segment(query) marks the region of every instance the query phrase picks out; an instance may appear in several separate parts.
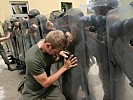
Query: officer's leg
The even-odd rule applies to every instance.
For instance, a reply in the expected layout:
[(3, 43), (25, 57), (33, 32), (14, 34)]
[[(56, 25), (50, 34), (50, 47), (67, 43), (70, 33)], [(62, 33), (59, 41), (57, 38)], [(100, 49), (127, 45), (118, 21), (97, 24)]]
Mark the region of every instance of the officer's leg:
[(4, 61), (8, 68), (8, 70), (13, 71), (14, 71), (13, 67), (12, 69), (9, 62), (6, 56), (6, 54), (5, 50), (1, 51), (0, 50), (0, 55), (1, 55)]
[(26, 66), (24, 61), (22, 61), (22, 71), (18, 74), (23, 75), (26, 73)]

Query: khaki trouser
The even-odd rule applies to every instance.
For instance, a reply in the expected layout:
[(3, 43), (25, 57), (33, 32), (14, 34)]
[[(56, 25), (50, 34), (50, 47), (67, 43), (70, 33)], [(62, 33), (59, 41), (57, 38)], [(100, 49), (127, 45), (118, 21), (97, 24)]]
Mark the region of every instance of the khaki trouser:
[(36, 91), (36, 92), (31, 90), (26, 87), (26, 89), (24, 86), (24, 89), (22, 93), (22, 95), (19, 100), (66, 100), (65, 96), (64, 96), (58, 87), (54, 85), (52, 85), (52, 88), (51, 88), (46, 91), (45, 92), (45, 88), (43, 92), (42, 90), (40, 91)]

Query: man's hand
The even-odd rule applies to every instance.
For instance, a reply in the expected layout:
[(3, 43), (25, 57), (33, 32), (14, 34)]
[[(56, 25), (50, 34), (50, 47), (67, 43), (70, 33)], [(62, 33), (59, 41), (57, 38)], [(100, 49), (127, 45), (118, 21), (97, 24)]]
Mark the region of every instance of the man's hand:
[(67, 70), (76, 66), (77, 66), (77, 61), (78, 61), (76, 56), (75, 58), (72, 54), (68, 59), (64, 58), (64, 63), (63, 68), (64, 66)]
[(62, 50), (60, 53), (55, 55), (55, 62), (62, 61), (63, 56), (64, 58), (68, 58), (68, 56), (69, 52), (65, 51)]
[(69, 52), (65, 51), (62, 50), (59, 54), (60, 55), (64, 57), (64, 58), (68, 58), (68, 56)]

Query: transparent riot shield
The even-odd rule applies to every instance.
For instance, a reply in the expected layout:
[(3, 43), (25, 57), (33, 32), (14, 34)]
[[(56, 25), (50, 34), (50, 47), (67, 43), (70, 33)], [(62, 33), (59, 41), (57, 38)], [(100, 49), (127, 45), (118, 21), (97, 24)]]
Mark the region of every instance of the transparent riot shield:
[(19, 26), (14, 26), (14, 31), (13, 31), (15, 35), (15, 41), (16, 39), (15, 43), (16, 41), (16, 46), (18, 54), (18, 59), (22, 61), (24, 61), (24, 52), (23, 43), (23, 39), (22, 30), (20, 24), (21, 26), (19, 19), (18, 22), (17, 22)]
[(43, 15), (37, 15), (36, 18), (38, 22), (38, 26), (40, 34), (41, 39), (43, 39), (46, 35), (47, 32), (46, 27), (47, 18)]
[(30, 39), (32, 46), (38, 42), (41, 38), (38, 25), (38, 22), (36, 18), (30, 18), (32, 19), (28, 19), (28, 23), (29, 31)]
[[(110, 78), (111, 90), (111, 94), (112, 100), (128, 100), (132, 98), (131, 92), (132, 94), (133, 92), (129, 84), (129, 82), (132, 87), (133, 77), (133, 69), (132, 65), (133, 55), (133, 51), (131, 42), (133, 37), (133, 33), (132, 35), (133, 29), (132, 30), (133, 20), (132, 18), (133, 14), (133, 10), (132, 6), (129, 5), (125, 7), (120, 7), (116, 9), (110, 11), (107, 16), (107, 24), (108, 42), (109, 58)], [(125, 76), (126, 74), (126, 78)], [(130, 83), (129, 81), (130, 79)], [(124, 90), (126, 91), (123, 91)]]
[(13, 20), (12, 27), (12, 33), (10, 38), (12, 43), (14, 54), (15, 59), (19, 60), (17, 59), (19, 59), (19, 49), (18, 44), (19, 46), (18, 41), (18, 34), (20, 31), (18, 26), (15, 26), (15, 24), (17, 20), (15, 20), (17, 19)]
[[(73, 38), (73, 40), (68, 47), (67, 50), (71, 53), (78, 57), (78, 66), (75, 68), (64, 73), (64, 75), (62, 77), (62, 87), (61, 87), (63, 92), (67, 99), (68, 100), (83, 100), (81, 99), (89, 100), (89, 94), (88, 77), (87, 72), (86, 72), (88, 69), (89, 68), (86, 62), (86, 58), (85, 45), (83, 29), (82, 31), (79, 26), (83, 27), (82, 23), (79, 24), (81, 25), (78, 25), (80, 21), (80, 17), (84, 15), (83, 14), (80, 10), (78, 13), (76, 9), (76, 14), (71, 16), (72, 15), (66, 15), (63, 17), (59, 18), (54, 21), (54, 25), (56, 26), (56, 29), (59, 29), (65, 32), (70, 32), (72, 34)], [(73, 15), (75, 13), (74, 11)]]
[(21, 26), (22, 36), (23, 40), (22, 38), (24, 53), (23, 51), (24, 56), (23, 54), (24, 59), (27, 52), (31, 46), (31, 44), (29, 32), (28, 29), (29, 31), (28, 27), (28, 23), (26, 19), (22, 17), (20, 17), (19, 19)]
[[(102, 26), (104, 27), (102, 28), (106, 27), (106, 23), (104, 15), (102, 18), (98, 16), (93, 16), (94, 20), (91, 19), (90, 16), (83, 16), (83, 12), (78, 9), (72, 9), (67, 12), (66, 13), (64, 17), (59, 18), (54, 21), (54, 26), (55, 24), (56, 28), (61, 30), (65, 32), (67, 32), (67, 31), (71, 33), (73, 37), (73, 40), (68, 47), (67, 50), (73, 54), (78, 57), (78, 66), (70, 70), (65, 73), (64, 74), (62, 78), (62, 90), (65, 95), (67, 98), (67, 100), (110, 100), (110, 82), (108, 58), (108, 49), (107, 44), (104, 43), (106, 42), (101, 41), (97, 38), (98, 32), (98, 30), (94, 31), (92, 30), (98, 29), (98, 28), (88, 23), (94, 23), (94, 25), (101, 25), (100, 22), (103, 22)], [(95, 29), (91, 29), (94, 28), (96, 28)]]
[[(20, 52), (20, 55), (19, 57), (21, 61), (24, 61), (27, 50), (30, 48), (30, 41), (29, 41), (30, 39), (29, 38), (28, 39), (26, 39), (27, 37), (26, 35), (27, 35), (27, 22), (26, 19), (22, 17), (19, 18), (19, 23), (20, 23), (20, 30), (21, 30), (21, 34), (19, 34), (19, 45), (20, 45), (20, 50), (21, 52)], [(29, 46), (26, 46), (26, 45), (29, 45)], [(26, 41), (27, 40), (27, 41)]]
[[(92, 90), (89, 91), (96, 97), (94, 98), (97, 100), (111, 100), (110, 95), (110, 79), (109, 72), (108, 55), (108, 47), (106, 41), (106, 33), (105, 26), (106, 28), (106, 21), (105, 16), (98, 15), (96, 16), (91, 15), (89, 16), (84, 16), (80, 19), (83, 21), (83, 28), (85, 36), (87, 55), (88, 58), (87, 58), (89, 65), (88, 75), (89, 79), (89, 84)], [(101, 39), (98, 38), (101, 37)]]

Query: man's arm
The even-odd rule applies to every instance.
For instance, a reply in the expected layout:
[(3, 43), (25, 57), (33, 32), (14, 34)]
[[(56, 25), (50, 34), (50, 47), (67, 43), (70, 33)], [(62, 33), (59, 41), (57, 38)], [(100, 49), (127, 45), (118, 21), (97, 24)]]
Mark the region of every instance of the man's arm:
[(74, 58), (72, 54), (68, 60), (65, 59), (64, 61), (64, 65), (56, 72), (50, 76), (48, 78), (45, 72), (43, 74), (36, 76), (33, 75), (33, 76), (42, 86), (46, 88), (53, 84), (56, 80), (58, 80), (59, 77), (67, 70), (78, 65), (77, 64), (76, 65), (77, 59), (75, 56)]
[(0, 42), (2, 42), (10, 38), (10, 34), (12, 33), (8, 32), (7, 31), (7, 36), (5, 37), (0, 38)]

